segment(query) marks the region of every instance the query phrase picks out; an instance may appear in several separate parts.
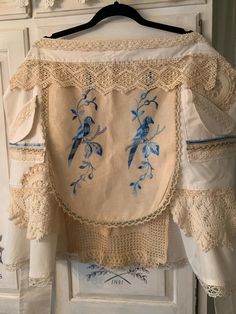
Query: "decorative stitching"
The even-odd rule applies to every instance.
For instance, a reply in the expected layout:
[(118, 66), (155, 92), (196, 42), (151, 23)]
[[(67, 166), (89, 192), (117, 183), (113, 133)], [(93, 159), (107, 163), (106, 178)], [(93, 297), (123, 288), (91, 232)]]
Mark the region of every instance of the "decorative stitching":
[[(86, 116), (82, 123), (81, 117), (85, 114), (85, 110), (81, 107), (93, 105), (96, 111), (98, 108), (96, 101), (96, 96), (90, 99), (91, 95), (90, 94), (91, 91), (95, 90), (92, 86), (83, 93), (77, 103), (76, 108), (70, 109), (73, 115), (72, 119), (75, 120), (75, 119), (79, 121), (79, 126), (74, 137), (68, 158), (68, 165), (70, 166), (75, 154), (78, 149), (80, 145), (84, 145), (84, 157), (88, 160), (92, 155), (94, 153), (101, 157), (103, 153), (103, 147), (97, 142), (92, 141), (97, 137), (102, 134), (106, 131), (106, 127), (102, 129), (99, 124), (96, 131), (92, 136), (92, 124), (95, 124), (95, 122), (91, 116)], [(87, 177), (90, 180), (93, 180), (93, 173), (96, 169), (91, 162), (87, 160), (83, 160), (81, 165), (79, 167), (83, 172), (78, 179), (70, 184), (73, 189), (73, 193), (76, 194), (77, 189), (81, 186), (81, 182), (86, 180)]]
[(162, 132), (165, 127), (159, 130), (160, 126), (158, 123), (157, 129), (154, 135), (149, 138), (147, 137), (150, 131), (149, 125), (154, 123), (152, 117), (148, 115), (143, 118), (143, 121), (139, 118), (145, 114), (145, 110), (140, 108), (154, 104), (156, 111), (158, 108), (158, 103), (156, 102), (157, 96), (155, 96), (151, 99), (148, 99), (149, 93), (156, 88), (152, 88), (142, 93), (135, 109), (131, 111), (133, 116), (132, 121), (137, 120), (139, 125), (138, 130), (137, 128), (136, 134), (132, 141), (132, 144), (125, 148), (127, 150), (129, 149), (128, 163), (128, 167), (130, 167), (135, 154), (140, 145), (144, 146), (142, 147), (142, 153), (145, 159), (146, 160), (142, 161), (138, 167), (138, 169), (145, 169), (145, 173), (140, 176), (137, 181), (129, 183), (132, 188), (133, 188), (133, 192), (136, 194), (138, 190), (142, 188), (140, 183), (143, 182), (147, 179), (153, 179), (153, 172), (154, 168), (153, 168), (149, 159), (150, 154), (152, 153), (158, 156), (160, 152), (158, 143), (152, 141), (156, 136)]
[(9, 150), (10, 159), (12, 159), (20, 161), (29, 161), (44, 162), (44, 158), (46, 150), (46, 147), (25, 147), (11, 146), (10, 145)]

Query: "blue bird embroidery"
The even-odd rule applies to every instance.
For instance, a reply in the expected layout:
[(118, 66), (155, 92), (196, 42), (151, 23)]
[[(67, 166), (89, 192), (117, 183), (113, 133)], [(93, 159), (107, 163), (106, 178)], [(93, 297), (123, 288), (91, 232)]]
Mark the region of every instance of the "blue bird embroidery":
[(73, 136), (73, 143), (68, 158), (68, 164), (70, 165), (79, 146), (84, 138), (85, 137), (90, 134), (92, 124), (96, 124), (95, 123), (91, 116), (86, 116), (88, 117), (85, 117), (84, 121), (80, 126), (78, 129), (76, 134), (74, 138)]
[(131, 147), (128, 159), (128, 166), (129, 168), (131, 164), (135, 153), (137, 149), (140, 144), (145, 142), (146, 138), (149, 133), (150, 129), (149, 126), (150, 124), (154, 124), (152, 117), (148, 116), (146, 117), (145, 117), (142, 124), (138, 127), (137, 132), (135, 136), (132, 141)]
[(102, 129), (100, 125), (97, 126), (97, 131), (93, 132), (92, 128), (95, 123), (94, 119), (90, 116), (86, 116), (82, 121), (82, 117), (85, 113), (85, 107), (93, 105), (95, 110), (98, 111), (98, 106), (96, 102), (96, 97), (90, 97), (90, 93), (96, 88), (90, 87), (86, 91), (82, 93), (80, 98), (77, 103), (76, 107), (71, 109), (70, 110), (73, 115), (72, 120), (79, 120), (79, 126), (76, 132), (76, 134), (72, 139), (72, 143), (68, 157), (68, 166), (70, 166), (72, 161), (74, 158), (76, 153), (81, 145), (85, 146), (84, 147), (84, 158), (87, 160), (83, 160), (79, 167), (81, 171), (79, 178), (72, 182), (70, 185), (72, 188), (73, 194), (76, 194), (78, 188), (81, 187), (81, 182), (87, 179), (92, 180), (94, 176), (94, 172), (96, 169), (93, 165), (89, 160), (94, 153), (99, 156), (103, 156), (103, 148), (100, 143), (93, 141), (96, 137), (102, 134), (106, 131), (106, 126)]
[(148, 179), (153, 179), (153, 171), (154, 169), (149, 159), (150, 154), (155, 154), (153, 155), (159, 156), (160, 152), (160, 148), (158, 143), (152, 141), (157, 135), (163, 131), (165, 127), (160, 130), (159, 124), (157, 125), (157, 129), (154, 135), (148, 138), (150, 131), (150, 126), (155, 124), (152, 117), (149, 115), (145, 116), (142, 121), (140, 117), (144, 115), (145, 111), (143, 108), (148, 106), (154, 104), (156, 110), (158, 109), (157, 96), (150, 98), (150, 92), (156, 88), (152, 88), (142, 93), (135, 109), (131, 110), (132, 116), (132, 121), (138, 121), (139, 126), (133, 139), (131, 144), (126, 149), (130, 149), (128, 159), (128, 168), (130, 168), (132, 162), (136, 152), (139, 146), (142, 146), (142, 154), (146, 160), (142, 160), (138, 168), (139, 169), (146, 172), (141, 174), (139, 178), (135, 181), (130, 183), (130, 185), (133, 189), (134, 194), (135, 193), (142, 188), (141, 183)]

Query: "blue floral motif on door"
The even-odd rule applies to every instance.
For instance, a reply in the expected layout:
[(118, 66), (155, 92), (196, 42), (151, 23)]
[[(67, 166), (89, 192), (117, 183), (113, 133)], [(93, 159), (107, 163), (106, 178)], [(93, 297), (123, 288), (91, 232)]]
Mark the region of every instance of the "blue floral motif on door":
[(123, 270), (117, 271), (95, 264), (89, 264), (88, 268), (90, 272), (86, 275), (88, 281), (90, 281), (95, 278), (98, 277), (106, 277), (106, 279), (104, 279), (104, 283), (109, 283), (111, 284), (124, 282), (127, 284), (132, 285), (132, 283), (131, 279), (137, 279), (141, 281), (146, 284), (148, 283), (148, 279), (149, 271), (147, 268), (139, 266), (130, 266)]

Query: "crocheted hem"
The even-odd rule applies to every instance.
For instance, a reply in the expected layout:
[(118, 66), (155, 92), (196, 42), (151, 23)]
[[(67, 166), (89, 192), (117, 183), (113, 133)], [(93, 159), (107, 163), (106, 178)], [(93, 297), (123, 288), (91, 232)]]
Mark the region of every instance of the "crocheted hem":
[(206, 40), (200, 33), (194, 32), (189, 33), (169, 36), (144, 38), (112, 39), (93, 39), (89, 40), (87, 39), (83, 40), (79, 39), (58, 39), (42, 38), (38, 40), (33, 43), (33, 47), (43, 48), (58, 49), (70, 51), (71, 50), (96, 51), (113, 50), (131, 50), (135, 49), (144, 48), (171, 47), (177, 45), (186, 45), (195, 43), (200, 42), (206, 42)]
[(186, 236), (190, 236), (194, 238), (200, 247), (205, 252), (219, 246), (225, 246), (232, 249), (232, 243), (231, 239), (236, 227), (236, 202), (234, 192), (232, 188), (222, 188), (224, 189), (206, 190), (179, 190), (174, 200), (171, 210), (174, 220), (184, 232)]

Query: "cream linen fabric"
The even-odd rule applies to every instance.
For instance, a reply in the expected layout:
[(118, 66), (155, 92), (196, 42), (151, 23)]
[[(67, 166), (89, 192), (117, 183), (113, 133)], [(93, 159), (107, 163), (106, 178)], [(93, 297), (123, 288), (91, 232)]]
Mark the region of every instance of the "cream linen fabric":
[[(4, 263), (9, 267), (16, 268), (26, 261), (30, 263), (29, 276), (31, 285), (48, 284), (53, 273), (56, 256), (67, 256), (85, 262), (95, 262), (110, 266), (119, 267), (134, 263), (140, 263), (147, 266), (164, 266), (177, 265), (187, 259), (208, 294), (215, 297), (231, 293), (235, 286), (235, 278), (230, 275), (235, 263), (235, 225), (236, 221), (235, 192), (235, 141), (236, 131), (235, 72), (207, 42), (200, 34), (188, 34), (160, 40), (146, 41), (95, 41), (84, 44), (75, 40), (43, 40), (36, 42), (13, 78), (4, 98), (8, 129), (10, 136), (9, 154), (10, 158), (10, 183), (13, 201), (9, 211), (8, 238), (4, 252)], [(154, 119), (150, 125), (165, 127), (157, 137), (160, 151), (158, 155), (152, 153), (150, 159), (154, 164), (153, 179), (142, 181), (142, 202), (136, 196), (129, 194), (133, 190), (127, 173), (136, 176), (143, 152), (135, 153), (131, 168), (127, 167), (127, 151), (120, 148), (130, 145), (139, 125), (131, 114), (143, 92), (150, 90), (147, 100), (157, 100), (159, 107), (155, 110), (155, 103), (144, 106), (146, 114)], [(70, 190), (80, 168), (83, 158), (77, 150), (69, 167), (67, 158), (79, 125), (75, 112), (69, 110), (76, 108), (76, 102), (86, 90), (87, 82), (93, 82), (96, 88), (87, 99), (93, 102), (84, 106), (87, 115), (92, 117), (96, 123), (91, 123), (95, 131), (99, 124), (101, 133), (95, 140), (108, 150), (95, 154), (96, 168), (93, 179), (85, 182), (74, 193)], [(167, 197), (169, 204), (162, 213), (157, 211), (155, 216), (144, 219), (159, 208), (166, 195), (166, 190), (174, 180), (174, 172), (177, 168), (177, 156), (181, 157), (179, 171), (176, 176), (176, 185), (172, 186), (173, 195)], [(175, 121), (179, 122), (179, 131), (181, 143), (177, 145), (177, 125)], [(49, 155), (50, 169), (44, 165)], [(48, 182), (50, 177), (53, 182), (54, 191)], [(128, 223), (120, 228), (117, 223)], [(182, 148), (177, 155), (177, 146)], [(179, 103), (180, 113), (176, 110)], [(128, 246), (136, 241), (137, 245)]]

